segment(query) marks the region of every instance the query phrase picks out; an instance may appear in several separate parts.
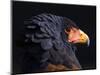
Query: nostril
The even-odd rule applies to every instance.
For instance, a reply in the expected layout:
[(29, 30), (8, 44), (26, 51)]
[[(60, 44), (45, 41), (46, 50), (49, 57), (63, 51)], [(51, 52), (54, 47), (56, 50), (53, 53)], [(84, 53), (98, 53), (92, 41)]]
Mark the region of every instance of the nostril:
[(82, 40), (84, 40), (83, 38)]

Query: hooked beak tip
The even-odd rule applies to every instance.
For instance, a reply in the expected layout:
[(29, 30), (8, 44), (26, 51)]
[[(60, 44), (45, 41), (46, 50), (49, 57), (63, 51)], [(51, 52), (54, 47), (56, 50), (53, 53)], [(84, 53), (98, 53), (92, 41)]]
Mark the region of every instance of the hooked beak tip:
[(87, 41), (87, 45), (89, 48), (90, 43), (90, 39), (88, 37)]
[(83, 36), (86, 41), (87, 46), (91, 45), (90, 44), (90, 40), (88, 35), (81, 30), (80, 29), (80, 33), (84, 35)]

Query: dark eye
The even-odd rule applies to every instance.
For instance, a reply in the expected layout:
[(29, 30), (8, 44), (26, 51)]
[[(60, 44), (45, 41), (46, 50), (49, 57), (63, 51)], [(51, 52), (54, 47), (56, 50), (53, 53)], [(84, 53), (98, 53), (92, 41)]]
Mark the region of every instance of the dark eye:
[(76, 30), (73, 31), (76, 32)]

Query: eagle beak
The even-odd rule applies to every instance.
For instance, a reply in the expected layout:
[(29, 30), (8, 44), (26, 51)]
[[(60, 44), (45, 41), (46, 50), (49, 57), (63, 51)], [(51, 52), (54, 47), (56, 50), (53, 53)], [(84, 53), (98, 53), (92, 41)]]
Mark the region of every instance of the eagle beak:
[(80, 34), (80, 38), (78, 43), (83, 44), (87, 44), (88, 47), (90, 43), (90, 40), (87, 34), (81, 30), (79, 30)]

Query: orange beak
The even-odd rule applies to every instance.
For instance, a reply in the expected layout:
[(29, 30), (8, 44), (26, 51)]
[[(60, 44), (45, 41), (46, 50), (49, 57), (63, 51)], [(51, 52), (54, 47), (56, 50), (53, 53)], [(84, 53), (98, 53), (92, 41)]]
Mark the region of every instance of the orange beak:
[(85, 44), (86, 43), (89, 47), (90, 41), (90, 40), (87, 34), (85, 33), (81, 30), (80, 31), (79, 29), (80, 35), (81, 33), (80, 38), (78, 43), (82, 43)]

